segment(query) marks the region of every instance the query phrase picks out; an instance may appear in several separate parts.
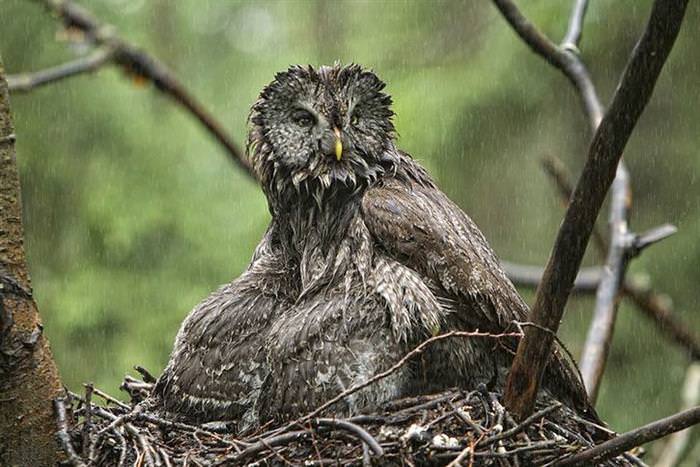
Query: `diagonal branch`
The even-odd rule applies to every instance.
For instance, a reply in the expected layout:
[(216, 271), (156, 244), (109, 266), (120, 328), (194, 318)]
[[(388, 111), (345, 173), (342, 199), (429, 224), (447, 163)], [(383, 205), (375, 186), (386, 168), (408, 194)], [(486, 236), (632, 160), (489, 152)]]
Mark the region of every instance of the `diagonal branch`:
[[(632, 256), (628, 254), (630, 247), (628, 229), (629, 208), (628, 204), (631, 197), (631, 191), (628, 172), (622, 160), (617, 164), (616, 177), (612, 186), (612, 198), (617, 201), (611, 207), (610, 227), (611, 247), (607, 254), (606, 263), (596, 296), (596, 304), (583, 353), (582, 375), (590, 398), (595, 403), (612, 339), (619, 302), (620, 285), (624, 279), (628, 261)], [(510, 0), (494, 0), (501, 11), (514, 29), (535, 51), (564, 73), (574, 85), (582, 100), (593, 133), (597, 130), (601, 120), (603, 108), (587, 69), (580, 57), (578, 47), (582, 31), (582, 25), (587, 7), (587, 0), (577, 0), (571, 14), (567, 33), (561, 45), (557, 46), (536, 29), (518, 10)], [(600, 243), (602, 236), (596, 235), (596, 242)]]
[(7, 76), (8, 85), (11, 93), (25, 93), (45, 85), (80, 74), (94, 72), (113, 59), (114, 52), (110, 46), (104, 46), (95, 50), (90, 54), (72, 61), (47, 69), (31, 73), (25, 73)]
[(632, 448), (663, 437), (667, 435), (684, 429), (690, 426), (700, 423), (700, 405), (696, 407), (648, 424), (636, 429), (618, 436), (589, 449), (574, 455), (555, 464), (557, 467), (598, 465), (606, 460), (616, 457)]
[[(685, 12), (688, 0), (655, 0), (644, 34), (638, 43), (624, 72), (609, 108), (595, 133), (583, 171), (572, 196), (571, 202), (559, 231), (531, 312), (530, 321), (556, 332), (598, 214), (608, 190), (615, 176), (617, 166), (625, 146), (638, 119), (650, 98), (656, 81), (677, 37)], [(527, 328), (524, 339), (520, 343), (506, 384), (505, 401), (509, 409), (522, 419), (532, 412), (542, 374), (551, 351), (552, 336), (536, 327)], [(512, 2), (504, 0), (493, 0), (498, 3), (516, 8)]]
[[(592, 128), (596, 129), (603, 115), (603, 110), (596, 91), (587, 69), (575, 51), (565, 45), (571, 42), (567, 42), (562, 46), (558, 46), (538, 30), (519, 10), (512, 0), (492, 0), (507, 21), (524, 42), (537, 54), (563, 73), (575, 87), (581, 99)], [(574, 34), (585, 13), (585, 5), (582, 9), (577, 6), (571, 21), (574, 25)], [(577, 3), (588, 3), (580, 1)]]
[(88, 11), (68, 0), (40, 0), (52, 13), (62, 21), (65, 27), (80, 30), (94, 45), (105, 46), (112, 51), (110, 62), (122, 67), (129, 73), (135, 76), (146, 79), (154, 84), (155, 88), (183, 107), (198, 120), (225, 150), (232, 162), (255, 180), (255, 175), (243, 153), (228, 135), (222, 126), (188, 90), (165, 65), (117, 35), (114, 28), (101, 22)]
[(629, 176), (622, 163), (617, 166), (617, 173), (612, 183), (611, 216), (610, 222), (611, 242), (607, 254), (606, 264), (596, 296), (596, 301), (592, 321), (588, 331), (580, 364), (581, 374), (591, 403), (595, 404), (610, 349), (619, 303), (619, 293), (630, 258), (628, 252), (633, 243), (628, 227), (629, 210), (631, 201), (629, 195)]
[[(668, 339), (682, 347), (693, 360), (700, 360), (700, 339), (691, 332), (691, 327), (680, 321), (666, 302), (661, 294), (636, 283), (632, 280), (626, 279), (622, 285), (621, 290), (622, 294), (632, 301), (640, 311), (650, 319)], [(572, 184), (563, 163), (558, 159), (549, 157), (542, 161), (545, 169), (552, 177), (562, 198), (568, 202), (573, 190)], [(604, 254), (608, 249), (608, 243), (598, 228), (593, 230), (593, 235), (594, 242), (600, 252)], [(668, 234), (675, 230), (673, 226), (663, 225), (650, 231)], [(648, 240), (642, 246), (648, 246), (654, 243)], [(535, 272), (532, 268), (530, 280), (534, 279)], [(640, 234), (641, 238), (648, 238), (650, 234)], [(535, 285), (541, 280), (542, 271), (540, 270), (539, 279)]]

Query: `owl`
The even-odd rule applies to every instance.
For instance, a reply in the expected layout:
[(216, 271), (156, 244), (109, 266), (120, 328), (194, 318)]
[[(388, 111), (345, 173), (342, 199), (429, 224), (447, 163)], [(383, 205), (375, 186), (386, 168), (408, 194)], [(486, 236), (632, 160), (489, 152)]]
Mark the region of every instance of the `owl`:
[[(384, 92), (385, 84), (372, 72), (357, 65), (327, 67), (295, 66), (277, 74), (273, 82), (264, 88), (250, 113), (247, 152), (268, 202), (271, 221), (246, 270), (236, 279), (215, 291), (192, 311), (181, 326), (168, 364), (156, 385), (154, 395), (165, 410), (199, 422), (219, 420), (235, 421), (241, 430), (272, 420), (304, 415), (345, 389), (362, 383), (394, 364), (409, 351), (434, 334), (457, 330), (499, 333), (516, 330), (516, 323), (527, 320), (528, 308), (504, 273), (495, 254), (474, 222), (438, 188), (429, 175), (411, 156), (397, 148), (390, 96)], [(469, 389), (484, 384), (493, 389), (502, 386), (519, 340), (500, 338), (441, 339), (394, 374), (355, 393), (331, 408), (339, 416), (370, 410), (392, 399), (456, 387)], [(554, 350), (545, 375), (542, 389), (586, 416), (595, 417), (574, 366)]]

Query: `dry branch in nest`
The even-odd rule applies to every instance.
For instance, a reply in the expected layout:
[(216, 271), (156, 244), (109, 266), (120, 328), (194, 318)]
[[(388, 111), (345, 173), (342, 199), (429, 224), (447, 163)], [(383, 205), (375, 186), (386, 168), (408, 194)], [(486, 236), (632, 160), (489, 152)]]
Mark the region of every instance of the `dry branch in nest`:
[[(589, 450), (598, 442), (611, 436), (611, 432), (579, 417), (572, 411), (556, 401), (540, 401), (534, 414), (518, 424), (503, 407), (500, 394), (488, 391), (484, 386), (472, 391), (454, 390), (438, 394), (400, 399), (387, 404), (376, 412), (344, 419), (324, 417), (308, 419), (302, 423), (263, 427), (257, 432), (234, 434), (223, 423), (194, 425), (171, 420), (155, 411), (147, 398), (153, 384), (147, 375), (143, 380), (127, 377), (121, 387), (130, 394), (131, 402), (127, 405), (87, 384), (85, 396), (73, 394), (57, 402), (59, 417), (59, 435), (71, 465), (138, 466), (271, 465), (393, 465), (552, 466), (574, 454)], [(639, 459), (627, 453), (604, 461), (598, 465), (611, 466), (644, 465)], [(97, 396), (104, 400), (106, 406), (97, 406), (90, 401)]]

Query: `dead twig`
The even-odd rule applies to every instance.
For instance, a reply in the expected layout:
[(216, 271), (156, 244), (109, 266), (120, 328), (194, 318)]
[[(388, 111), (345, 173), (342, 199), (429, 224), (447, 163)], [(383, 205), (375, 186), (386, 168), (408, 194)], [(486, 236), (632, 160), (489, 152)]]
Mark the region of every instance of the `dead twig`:
[[(655, 464), (656, 467), (673, 467), (677, 465), (682, 458), (689, 441), (691, 433), (691, 427), (672, 434), (669, 439)], [(700, 363), (694, 362), (688, 368), (682, 392), (683, 409), (689, 409), (697, 405), (700, 401)]]
[(584, 345), (580, 364), (580, 368), (584, 383), (591, 403), (595, 404), (610, 349), (619, 303), (619, 292), (631, 256), (629, 252), (632, 246), (633, 235), (629, 233), (628, 223), (631, 199), (629, 189), (629, 176), (624, 166), (620, 164), (612, 184), (611, 191), (612, 195), (610, 213), (610, 246), (608, 250), (606, 264), (596, 296), (596, 303), (592, 319)]
[(30, 73), (24, 73), (12, 75), (8, 75), (7, 79), (10, 92), (15, 93), (27, 93), (39, 87), (43, 86), (71, 77), (81, 74), (94, 72), (113, 59), (114, 55), (114, 50), (109, 46), (103, 46), (94, 50), (90, 54), (72, 61), (50, 68)]
[(89, 41), (100, 47), (101, 53), (97, 52), (83, 59), (32, 75), (20, 75), (14, 84), (21, 90), (28, 90), (32, 87), (23, 89), (23, 84), (37, 85), (50, 83), (63, 78), (94, 70), (107, 63), (112, 63), (119, 66), (132, 76), (145, 79), (153, 84), (155, 88), (181, 106), (194, 116), (225, 150), (231, 161), (255, 180), (257, 178), (243, 153), (233, 141), (221, 125), (174, 75), (164, 64), (117, 35), (114, 28), (101, 22), (87, 10), (68, 0), (42, 0), (46, 7), (62, 21), (65, 27), (81, 31)]
[(700, 423), (700, 405), (693, 408), (665, 418), (648, 424), (607, 441), (596, 446), (567, 458), (555, 464), (557, 467), (574, 466), (594, 465), (605, 460), (610, 459), (632, 448), (660, 438), (672, 433), (682, 430), (690, 426)]
[[(541, 281), (543, 268), (538, 266), (527, 265), (509, 262), (501, 262), (501, 265), (512, 282), (517, 285), (522, 286), (536, 288)], [(572, 293), (590, 294), (595, 292), (599, 286), (603, 268), (595, 266), (594, 267), (582, 268), (579, 270), (573, 285)]]
[(54, 407), (56, 415), (56, 420), (58, 429), (56, 434), (61, 444), (63, 450), (72, 464), (77, 467), (85, 467), (85, 464), (78, 455), (73, 446), (68, 430), (65, 399), (61, 398), (54, 399)]
[[(700, 360), (700, 339), (691, 332), (691, 327), (679, 321), (668, 304), (661, 294), (641, 285), (630, 279), (625, 279), (621, 289), (623, 295), (633, 302), (636, 308), (652, 321), (667, 339), (684, 349), (693, 360)], [(573, 190), (573, 184), (564, 164), (558, 159), (554, 157), (547, 157), (542, 162), (544, 169), (552, 178), (562, 199), (568, 202)], [(638, 236), (650, 240), (633, 240), (633, 244), (637, 242), (645, 246), (653, 245), (652, 239), (665, 238), (677, 230), (672, 225), (664, 224)], [(523, 271), (527, 271), (527, 276), (514, 276), (516, 281), (520, 278), (526, 279), (516, 283), (523, 285), (538, 286), (542, 278), (543, 270), (535, 266), (523, 266), (517, 265)], [(592, 236), (594, 242), (600, 253), (604, 255), (608, 248), (608, 242), (598, 228), (594, 228)], [(634, 254), (635, 246), (629, 254)]]
[(382, 448), (373, 436), (371, 435), (361, 427), (346, 420), (333, 419), (327, 418), (320, 418), (313, 421), (314, 425), (330, 427), (346, 431), (356, 436), (373, 451), (376, 456), (383, 456), (384, 452)]

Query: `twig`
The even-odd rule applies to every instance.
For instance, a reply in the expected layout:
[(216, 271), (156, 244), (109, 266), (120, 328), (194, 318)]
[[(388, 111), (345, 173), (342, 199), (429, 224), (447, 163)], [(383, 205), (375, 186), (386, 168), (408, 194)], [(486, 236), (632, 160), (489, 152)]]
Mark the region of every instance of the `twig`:
[(476, 337), (485, 337), (499, 339), (509, 337), (522, 337), (522, 334), (513, 332), (509, 333), (494, 334), (477, 331), (472, 332), (464, 331), (453, 331), (432, 337), (423, 342), (409, 352), (390, 368), (382, 372), (375, 375), (364, 382), (347, 389), (320, 406), (313, 411), (290, 424), (292, 426), (301, 424), (317, 416), (326, 409), (350, 395), (378, 381), (387, 377), (395, 372), (413, 358), (421, 353), (429, 346), (438, 341), (450, 338), (457, 337), (471, 338)]
[(573, 466), (593, 465), (614, 457), (632, 448), (660, 438), (672, 433), (682, 430), (690, 426), (700, 423), (700, 405), (693, 408), (665, 418), (648, 424), (607, 441), (596, 446), (567, 458), (554, 465), (558, 467)]
[(144, 383), (154, 384), (156, 383), (156, 379), (148, 370), (141, 366), (137, 365), (133, 368), (142, 376)]
[[(501, 265), (512, 282), (517, 285), (529, 287), (537, 287), (541, 281), (543, 268), (538, 266), (526, 265), (509, 262), (501, 262)], [(597, 290), (604, 268), (596, 267), (581, 268), (578, 272), (572, 288), (572, 293), (593, 293)]]
[[(492, 0), (514, 30), (533, 51), (562, 72), (576, 88), (588, 115), (591, 127), (595, 128), (602, 119), (603, 111), (594, 86), (587, 70), (578, 56), (571, 48), (558, 46), (538, 30), (519, 10), (511, 0)], [(584, 8), (581, 12), (581, 21), (583, 18)]]
[[(85, 413), (85, 418), (82, 433), (83, 439), (88, 440), (90, 439), (92, 428), (92, 396), (94, 388), (93, 384), (89, 383), (84, 385), (85, 387), (85, 397), (84, 401)], [(83, 445), (83, 457), (87, 456), (90, 462), (94, 461), (93, 453), (89, 451), (90, 443), (85, 442)]]
[(7, 79), (10, 92), (17, 93), (27, 93), (39, 87), (81, 74), (94, 72), (113, 59), (114, 52), (110, 46), (104, 46), (95, 50), (90, 54), (72, 61), (50, 68), (35, 72), (12, 75), (8, 75)]
[(321, 418), (314, 420), (314, 424), (321, 426), (326, 426), (346, 431), (355, 435), (361, 439), (363, 443), (367, 445), (372, 450), (376, 456), (383, 456), (384, 452), (382, 448), (373, 436), (371, 435), (361, 427), (346, 420), (324, 418)]
[(240, 453), (228, 455), (211, 464), (213, 466), (228, 465), (231, 463), (240, 462), (249, 457), (271, 447), (301, 439), (309, 435), (308, 430), (298, 430), (300, 431), (289, 432), (263, 439), (257, 442), (252, 444)]
[(58, 426), (57, 436), (61, 443), (63, 449), (72, 465), (79, 467), (85, 467), (85, 465), (76, 452), (72, 444), (70, 436), (68, 432), (66, 412), (65, 401), (63, 398), (58, 398), (54, 400), (54, 406), (56, 414), (57, 428)]
[(76, 28), (84, 33), (91, 41), (100, 46), (106, 46), (111, 50), (110, 61), (122, 67), (130, 74), (147, 79), (154, 84), (155, 88), (183, 107), (198, 120), (213, 137), (222, 145), (232, 161), (247, 174), (255, 180), (256, 176), (242, 152), (228, 135), (222, 126), (204, 107), (174, 75), (165, 65), (146, 53), (118, 36), (113, 27), (103, 24), (87, 10), (68, 0), (41, 0), (49, 10), (62, 20), (66, 27)]
[[(700, 360), (700, 338), (693, 334), (690, 326), (680, 321), (661, 294), (650, 289), (646, 286), (637, 284), (633, 279), (625, 279), (621, 289), (622, 294), (633, 302), (638, 309), (657, 326), (661, 332), (668, 339), (685, 350), (692, 360)], [(552, 157), (543, 159), (543, 166), (554, 181), (561, 198), (568, 202), (573, 189), (567, 170), (559, 159)], [(513, 267), (515, 273), (511, 279), (518, 285), (537, 287), (541, 281), (543, 273), (543, 269), (536, 266), (516, 265), (509, 263), (504, 263), (507, 267)], [(608, 243), (600, 231), (594, 227), (592, 238), (599, 251), (604, 254), (608, 249)], [(670, 233), (676, 231), (674, 226), (663, 225), (651, 231), (663, 233), (664, 238)], [(594, 270), (585, 268), (579, 271), (579, 276), (584, 273)], [(641, 234), (640, 237), (646, 237), (650, 234)]]
[[(691, 429), (687, 428), (671, 435), (663, 450), (655, 464), (656, 467), (675, 467), (681, 459), (690, 439)], [(688, 409), (697, 405), (700, 401), (700, 363), (695, 362), (688, 367), (682, 393), (683, 408)]]
[(131, 410), (130, 406), (98, 389), (93, 387), (92, 392), (106, 401), (114, 404), (123, 409), (127, 410)]
[(608, 356), (618, 309), (620, 286), (623, 282), (630, 256), (628, 252), (632, 245), (632, 236), (629, 232), (628, 223), (630, 206), (629, 177), (625, 167), (621, 163), (617, 168), (617, 173), (612, 183), (611, 216), (610, 221), (611, 241), (608, 251), (606, 263), (600, 285), (597, 290), (596, 303), (592, 320), (583, 349), (580, 365), (581, 374), (591, 403), (595, 404)]
[(521, 422), (516, 426), (497, 435), (486, 439), (481, 445), (488, 445), (493, 443), (510, 437), (524, 430), (533, 423), (554, 411), (559, 409), (563, 405), (560, 403), (556, 403), (539, 411), (531, 415)]
[(691, 331), (692, 327), (680, 321), (662, 295), (637, 284), (633, 281), (627, 280), (623, 287), (623, 292), (646, 316), (652, 320), (667, 337), (678, 345), (684, 348), (690, 357), (696, 361), (700, 361), (700, 338)]
[[(624, 72), (609, 108), (595, 133), (583, 171), (575, 189), (539, 287), (529, 321), (542, 325), (556, 332), (598, 213), (612, 181), (623, 150), (636, 123), (651, 96), (656, 81), (674, 43), (684, 16), (687, 0), (655, 0), (645, 33), (638, 43)], [(533, 327), (526, 329), (525, 336), (520, 342), (506, 385), (505, 400), (509, 409), (523, 419), (532, 412), (542, 373), (551, 351), (552, 337)], [(517, 11), (512, 1), (494, 0), (499, 4), (507, 4)]]
[(561, 47), (565, 49), (572, 50), (576, 52), (578, 51), (578, 47), (582, 34), (582, 26), (587, 8), (588, 4), (588, 0), (577, 0), (572, 11), (570, 18), (567, 32), (564, 39), (562, 40)]

